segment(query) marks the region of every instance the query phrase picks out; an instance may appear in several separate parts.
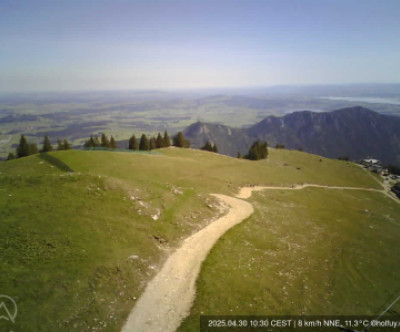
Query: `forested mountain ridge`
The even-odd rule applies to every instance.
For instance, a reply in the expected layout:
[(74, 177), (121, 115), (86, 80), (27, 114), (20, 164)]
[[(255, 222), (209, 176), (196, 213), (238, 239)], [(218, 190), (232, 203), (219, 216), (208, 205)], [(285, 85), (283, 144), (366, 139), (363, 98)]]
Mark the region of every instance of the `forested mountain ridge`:
[(269, 116), (258, 123), (247, 128), (233, 128), (222, 125), (198, 122), (188, 127), (184, 132), (185, 136), (191, 141), (193, 147), (198, 147), (208, 140), (218, 145), (219, 153), (236, 156), (238, 152), (246, 153), (251, 142), (258, 139), (267, 141), (271, 147), (279, 143), (290, 149), (301, 149), (308, 152), (334, 158), (345, 156), (355, 160), (370, 157), (376, 158), (387, 164), (400, 164), (400, 117), (384, 115), (362, 107), (358, 106), (320, 113), (308, 111), (295, 112), (281, 117)]

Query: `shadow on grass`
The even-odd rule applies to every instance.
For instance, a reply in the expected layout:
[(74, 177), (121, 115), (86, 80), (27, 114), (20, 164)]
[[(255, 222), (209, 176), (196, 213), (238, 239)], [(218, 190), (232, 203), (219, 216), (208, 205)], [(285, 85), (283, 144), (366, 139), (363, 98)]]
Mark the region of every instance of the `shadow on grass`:
[(55, 157), (50, 155), (46, 153), (40, 153), (39, 155), (39, 159), (40, 158), (52, 165), (56, 167), (62, 171), (67, 172), (74, 172), (74, 170), (72, 169), (66, 164), (60, 160)]

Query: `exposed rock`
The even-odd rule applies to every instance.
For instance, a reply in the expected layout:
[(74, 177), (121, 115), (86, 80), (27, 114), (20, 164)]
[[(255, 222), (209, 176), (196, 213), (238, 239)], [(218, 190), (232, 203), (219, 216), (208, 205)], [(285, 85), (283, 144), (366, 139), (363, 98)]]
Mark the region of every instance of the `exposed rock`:
[(184, 130), (184, 135), (192, 142), (192, 147), (199, 148), (208, 140), (216, 143), (220, 153), (232, 156), (236, 156), (239, 151), (243, 154), (247, 154), (250, 144), (256, 140), (266, 140), (271, 147), (281, 143), (289, 149), (301, 149), (308, 152), (332, 158), (337, 158), (341, 156), (347, 156), (351, 159), (356, 160), (371, 157), (381, 160), (385, 164), (393, 164), (400, 165), (400, 117), (381, 114), (359, 106), (346, 108), (330, 112), (319, 113), (307, 111), (296, 112), (280, 117), (270, 116), (256, 124), (247, 128), (232, 128), (217, 124), (196, 122)]
[(171, 189), (172, 194), (178, 195), (182, 195), (183, 193), (183, 191), (179, 188), (175, 188), (175, 187)]

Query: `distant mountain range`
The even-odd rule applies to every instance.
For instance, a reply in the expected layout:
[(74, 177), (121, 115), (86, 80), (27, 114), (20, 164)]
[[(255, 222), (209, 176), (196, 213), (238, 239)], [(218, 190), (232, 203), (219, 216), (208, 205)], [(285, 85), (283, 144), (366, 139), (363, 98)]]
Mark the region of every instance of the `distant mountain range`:
[(184, 134), (191, 142), (192, 147), (199, 148), (207, 141), (217, 144), (220, 153), (232, 156), (236, 156), (238, 152), (245, 154), (252, 142), (258, 139), (267, 141), (272, 148), (277, 144), (282, 144), (289, 149), (301, 149), (307, 152), (333, 158), (347, 156), (353, 160), (371, 157), (379, 159), (385, 164), (391, 164), (400, 165), (400, 117), (380, 114), (371, 110), (358, 106), (329, 112), (319, 113), (308, 111), (293, 112), (282, 117), (268, 116), (260, 122), (247, 128), (233, 128), (218, 124), (197, 122), (185, 129)]

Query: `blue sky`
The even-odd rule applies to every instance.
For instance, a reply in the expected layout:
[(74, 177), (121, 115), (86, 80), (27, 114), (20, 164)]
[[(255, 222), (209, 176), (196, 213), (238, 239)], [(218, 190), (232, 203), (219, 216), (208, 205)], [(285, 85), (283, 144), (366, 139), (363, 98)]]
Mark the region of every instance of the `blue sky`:
[(308, 84), (400, 82), (400, 1), (396, 0), (275, 0), (196, 0), (176, 1), (129, 0), (66, 0), (0, 0), (0, 92), (19, 91), (99, 89), (167, 89), (209, 87), (265, 86), (287, 84)]

